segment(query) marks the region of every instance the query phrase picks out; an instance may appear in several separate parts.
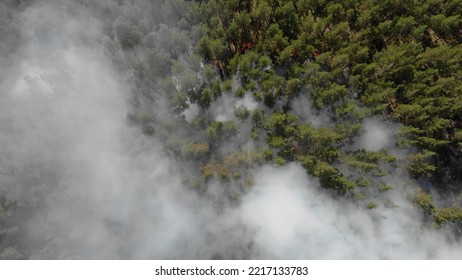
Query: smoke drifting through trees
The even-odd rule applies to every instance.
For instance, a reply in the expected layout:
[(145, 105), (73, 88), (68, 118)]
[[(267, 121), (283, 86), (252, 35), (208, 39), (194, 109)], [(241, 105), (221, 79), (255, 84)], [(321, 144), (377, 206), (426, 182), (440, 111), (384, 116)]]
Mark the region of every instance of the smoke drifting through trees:
[[(69, 258), (137, 259), (154, 258), (192, 259), (229, 258), (461, 258), (460, 241), (451, 228), (434, 229), (419, 208), (412, 203), (413, 189), (409, 186), (412, 181), (404, 168), (385, 161), (364, 159), (365, 155), (353, 151), (360, 149), (378, 153), (384, 148), (401, 153), (391, 142), (393, 130), (378, 119), (365, 119), (360, 133), (349, 146), (341, 147), (347, 155), (335, 167), (359, 182), (373, 177), (358, 172), (358, 158), (392, 173), (374, 181), (386, 194), (366, 189), (340, 197), (334, 192), (321, 187), (320, 179), (307, 175), (308, 159), (280, 166), (266, 160), (269, 156), (265, 145), (273, 145), (282, 151), (285, 144), (275, 145), (280, 129), (290, 138), (290, 127), (309, 125), (301, 129), (300, 143), (290, 144), (322, 157), (327, 156), (314, 144), (318, 139), (323, 147), (335, 146), (334, 123), (324, 111), (316, 110), (306, 91), (294, 99), (288, 112), (297, 115), (299, 120), (271, 113), (285, 110), (284, 100), (277, 100), (270, 106), (262, 105), (250, 89), (242, 90), (239, 76), (224, 86), (214, 86), (220, 79), (214, 68), (203, 64), (193, 49), (202, 32), (199, 28), (189, 28), (183, 1), (97, 1), (64, 1), (42, 0), (1, 5), (2, 34), (7, 34), (0, 47), (1, 100), (0, 105), (0, 255), (3, 259), (26, 258), (64, 259)], [(270, 136), (255, 135), (256, 127)], [(361, 196), (367, 197), (368, 204), (352, 202), (361, 200)]]

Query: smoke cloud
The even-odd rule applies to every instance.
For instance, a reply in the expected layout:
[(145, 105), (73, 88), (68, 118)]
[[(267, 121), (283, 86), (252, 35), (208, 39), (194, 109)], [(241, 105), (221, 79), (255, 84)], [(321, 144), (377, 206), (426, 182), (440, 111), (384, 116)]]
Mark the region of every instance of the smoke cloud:
[[(459, 239), (443, 228), (437, 231), (425, 224), (423, 213), (408, 200), (411, 190), (406, 188), (407, 174), (388, 179), (395, 187), (388, 197), (398, 206), (368, 210), (321, 188), (318, 179), (309, 177), (301, 166), (294, 163), (279, 167), (267, 165), (252, 169), (253, 183), (234, 200), (230, 200), (228, 194), (238, 188), (233, 182), (225, 183), (213, 179), (207, 182), (205, 191), (186, 184), (182, 175), (195, 172), (192, 167), (165, 152), (158, 133), (148, 136), (126, 119), (133, 111), (133, 96), (141, 96), (132, 81), (133, 61), (148, 54), (145, 49), (139, 48), (123, 55), (114, 45), (118, 35), (114, 26), (125, 21), (138, 22), (137, 28), (148, 35), (138, 40), (167, 52), (177, 30), (171, 27), (173, 19), (158, 13), (148, 15), (143, 11), (157, 11), (162, 1), (100, 1), (96, 4), (89, 1), (63, 1), (41, 0), (0, 5), (2, 35), (6, 34), (0, 48), (0, 258), (51, 259), (269, 259), (429, 259), (462, 258)], [(376, 119), (364, 122), (365, 135), (357, 143), (366, 150), (376, 151), (387, 147), (393, 134)], [(212, 104), (211, 116), (218, 121), (235, 120), (234, 110), (241, 105), (254, 110), (257, 105), (248, 94), (242, 99), (225, 94)], [(293, 109), (316, 126), (326, 122), (326, 117), (302, 110), (311, 103), (306, 97), (300, 97)], [(166, 97), (159, 96), (151, 105), (143, 105), (158, 116), (169, 116)], [(189, 38), (183, 38), (184, 47), (177, 49), (179, 62), (188, 64)], [(253, 144), (240, 140), (239, 136), (227, 140), (237, 143), (223, 143), (223, 150)], [(200, 113), (195, 104), (184, 112), (189, 123)], [(184, 11), (172, 4), (171, 8), (179, 19)], [(243, 125), (239, 134), (250, 134), (250, 128)], [(164, 66), (157, 59), (154, 67), (157, 72)], [(151, 33), (150, 24), (163, 27)], [(166, 90), (158, 85), (154, 92)], [(185, 65), (193, 70), (197, 65)]]

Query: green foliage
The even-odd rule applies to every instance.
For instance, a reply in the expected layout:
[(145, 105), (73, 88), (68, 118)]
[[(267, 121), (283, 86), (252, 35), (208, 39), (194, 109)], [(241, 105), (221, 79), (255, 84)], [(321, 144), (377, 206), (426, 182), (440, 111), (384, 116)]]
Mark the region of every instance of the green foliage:
[(287, 161), (281, 157), (280, 158), (279, 156), (275, 158), (274, 161), (277, 165), (284, 165)]
[(113, 27), (114, 33), (122, 48), (124, 49), (128, 49), (132, 48), (137, 45), (140, 41), (142, 35), (138, 27), (134, 24), (130, 22), (123, 20), (119, 18), (113, 23)]
[(286, 136), (291, 136), (295, 134), (296, 133), (296, 129), (294, 125), (297, 120), (297, 117), (293, 115), (282, 113), (274, 113), (264, 122), (263, 127), (266, 130), (272, 133), (282, 135), (288, 137)]
[(453, 223), (462, 222), (462, 210), (461, 208), (456, 206), (451, 206), (453, 207), (443, 208), (438, 208), (435, 210), (434, 217), (435, 222), (439, 227), (443, 224), (448, 222)]
[(435, 223), (436, 227), (439, 228), (444, 224), (449, 222), (450, 223), (462, 223), (462, 210), (459, 206), (454, 206), (443, 208), (438, 208), (434, 206), (432, 196), (429, 194), (421, 190), (417, 190), (413, 197), (413, 202), (417, 205), (423, 209), (426, 215), (431, 217)]
[(152, 113), (148, 112), (145, 112), (137, 116), (133, 116), (133, 120), (141, 125), (142, 132), (147, 135), (153, 135), (155, 132), (154, 123), (155, 125), (155, 119)]
[(208, 180), (214, 177), (218, 178), (223, 182), (228, 182), (232, 180), (236, 180), (248, 175), (247, 172), (248, 167), (251, 166), (253, 160), (254, 160), (253, 156), (246, 153), (242, 153), (232, 152), (224, 157), (222, 161), (211, 160), (201, 167), (201, 172), (204, 179)]
[(206, 87), (204, 88), (203, 88), (199, 95), (198, 104), (204, 108), (208, 108), (210, 105), (213, 99), (213, 95), (212, 90)]
[(227, 80), (223, 82), (223, 86), (222, 90), (225, 91), (231, 91), (233, 87), (232, 82), (232, 80)]
[(297, 95), (301, 89), (302, 84), (301, 80), (297, 78), (294, 78), (287, 81), (285, 94), (290, 98), (291, 98)]
[(250, 116), (250, 111), (244, 106), (240, 106), (235, 110), (234, 114), (237, 118), (244, 121), (245, 120)]
[(357, 186), (360, 187), (367, 187), (372, 183), (366, 179), (361, 177), (362, 178), (360, 178), (355, 181)]
[(236, 92), (236, 96), (241, 98), (245, 96), (245, 92), (244, 88), (241, 87), (237, 89)]
[(183, 92), (176, 92), (172, 97), (172, 98), (170, 101), (170, 107), (173, 112), (180, 113), (187, 109), (188, 108), (189, 108), (188, 102), (187, 104), (188, 99), (187, 95)]
[(393, 187), (382, 183), (380, 183), (377, 188), (381, 191), (383, 192), (388, 191), (393, 189)]
[(200, 159), (207, 155), (209, 151), (209, 144), (204, 142), (200, 143), (191, 143), (184, 147), (182, 151), (182, 153), (185, 157), (189, 158)]
[(277, 57), (278, 53), (284, 49), (288, 44), (288, 38), (284, 36), (284, 34), (280, 27), (278, 23), (273, 23), (266, 29), (263, 36), (264, 36), (265, 40), (263, 44), (265, 51), (271, 55), (269, 56), (273, 58)]
[(388, 155), (385, 151), (375, 152), (370, 152), (363, 150), (357, 150), (359, 151), (350, 152), (346, 153), (342, 158), (342, 160), (345, 164), (354, 168), (360, 172), (370, 172), (378, 168), (379, 160), (390, 163), (395, 161), (395, 157)]
[[(385, 182), (393, 176), (396, 168), (405, 166), (413, 178), (428, 177), (443, 193), (452, 186), (459, 186), (462, 148), (462, 83), (461, 8), (457, 1), (377, 1), (373, 0), (325, 1), (298, 0), (294, 1), (242, 1), (209, 0), (205, 1), (182, 1), (189, 10), (178, 4), (165, 4), (182, 17), (182, 22), (175, 23), (173, 28), (158, 27), (168, 43), (150, 42), (141, 38), (147, 31), (142, 23), (118, 19), (113, 25), (114, 34), (126, 56), (130, 58), (130, 68), (137, 77), (137, 90), (151, 97), (153, 87), (163, 92), (155, 95), (168, 99), (172, 115), (181, 115), (191, 103), (199, 105), (199, 117), (189, 123), (174, 121), (160, 128), (153, 120), (139, 122), (146, 134), (157, 134), (172, 145), (168, 150), (178, 156), (198, 161), (205, 180), (214, 176), (225, 182), (246, 176), (242, 166), (236, 169), (227, 163), (219, 151), (221, 143), (238, 134), (238, 127), (252, 126), (242, 131), (252, 139), (259, 154), (259, 163), (270, 162), (280, 165), (297, 160), (311, 176), (318, 177), (323, 187), (335, 190), (341, 195), (351, 192), (357, 200), (366, 200), (364, 193), (384, 197), (383, 193), (394, 189)], [(376, 115), (386, 121), (400, 123), (402, 128), (396, 136), (399, 146), (413, 152), (404, 159), (397, 159), (385, 151), (370, 152), (363, 150), (354, 150), (353, 142), (359, 135), (364, 118)], [(234, 109), (236, 121), (222, 122), (212, 120), (211, 103), (222, 94), (230, 94), (238, 98), (251, 97), (259, 104), (252, 111), (243, 106)], [(428, 194), (419, 194), (415, 201), (438, 225), (458, 220), (457, 210), (450, 208), (435, 208)], [(366, 203), (366, 208), (375, 209), (381, 201)], [(309, 108), (303, 108), (299, 100), (312, 102)], [(143, 55), (138, 50), (143, 44), (149, 47)], [(457, 194), (461, 187), (452, 187)], [(192, 54), (190, 46), (196, 47)]]
[(339, 157), (339, 146), (338, 142), (342, 139), (342, 136), (335, 131), (331, 129), (326, 127), (314, 128), (308, 125), (301, 125), (299, 129), (299, 139), (300, 143), (306, 145), (309, 150), (309, 153), (315, 156), (321, 160), (331, 162)]
[(259, 127), (260, 126), (262, 126), (262, 124), (264, 117), (264, 112), (260, 109), (256, 108), (252, 113), (252, 120), (255, 125)]
[(213, 121), (206, 130), (208, 138), (212, 141), (220, 141), (227, 138), (237, 135), (238, 129), (236, 123), (233, 121), (219, 122), (221, 121)]
[(413, 202), (424, 210), (427, 215), (432, 215), (434, 212), (434, 208), (431, 195), (421, 190), (417, 190), (415, 194), (414, 193)]
[[(384, 113), (419, 132), (412, 133), (408, 143), (436, 153), (458, 147), (456, 131), (460, 128), (460, 122), (453, 122), (461, 112), (461, 86), (455, 75), (461, 71), (460, 29), (461, 25), (460, 9), (449, 3), (422, 2), (416, 9), (414, 4), (391, 2), (367, 1), (332, 2), (326, 1), (256, 1), (251, 4), (230, 4), (219, 1), (206, 7), (210, 18), (207, 25), (211, 30), (199, 44), (199, 49), (205, 58), (220, 58), (227, 48), (232, 71), (237, 72), (244, 79), (243, 84), (248, 91), (261, 91), (254, 96), (271, 109), (283, 95), (290, 99), (297, 95), (306, 86), (317, 107), (334, 111), (336, 119), (347, 124), (340, 124), (354, 134), (354, 125), (366, 115), (351, 99), (356, 99), (369, 106), (373, 112)], [(436, 158), (432, 156), (428, 160), (428, 166), (410, 166), (415, 176), (427, 175), (438, 171), (438, 166), (430, 167)], [(241, 45), (247, 42), (252, 44), (244, 51)], [(285, 70), (276, 72), (271, 69), (275, 66)], [(206, 52), (202, 51), (204, 45), (208, 45)], [(238, 92), (238, 96), (243, 96), (243, 92)], [(212, 31), (218, 25), (218, 31)]]
[(430, 157), (436, 154), (435, 153), (427, 150), (424, 150), (424, 151), (410, 155), (408, 158), (410, 162), (408, 166), (408, 170), (411, 175), (415, 177), (418, 177), (423, 175), (430, 176), (431, 176), (432, 172), (436, 170), (436, 167), (430, 163), (429, 162), (429, 157)]
[(366, 205), (367, 209), (371, 210), (377, 208), (378, 206), (376, 203), (372, 202), (368, 202)]
[(298, 156), (297, 159), (307, 170), (310, 174), (319, 178), (321, 185), (325, 188), (332, 189), (336, 190), (339, 195), (344, 195), (354, 189), (355, 185), (355, 182), (353, 182), (344, 177), (338, 170), (326, 162), (320, 161), (313, 157), (308, 155), (303, 156)]

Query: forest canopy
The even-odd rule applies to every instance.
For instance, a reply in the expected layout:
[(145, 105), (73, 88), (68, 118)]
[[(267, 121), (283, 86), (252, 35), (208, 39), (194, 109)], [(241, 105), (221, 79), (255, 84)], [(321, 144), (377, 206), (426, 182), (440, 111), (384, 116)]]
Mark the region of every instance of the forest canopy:
[[(406, 168), (412, 178), (430, 180), (440, 195), (456, 196), (461, 194), (462, 124), (462, 3), (458, 1), (387, 1), (322, 1), (298, 0), (288, 1), (268, 0), (228, 1), (213, 0), (209, 1), (187, 1), (189, 9), (183, 15), (188, 25), (181, 28), (195, 36), (193, 53), (199, 55), (204, 63), (202, 79), (196, 81), (195, 86), (181, 87), (173, 98), (172, 108), (181, 112), (194, 103), (201, 109), (198, 118), (208, 135), (207, 142), (210, 146), (207, 156), (200, 159), (206, 166), (219, 164), (224, 158), (216, 148), (218, 143), (234, 135), (238, 129), (248, 125), (247, 118), (251, 118), (251, 138), (257, 140), (256, 154), (262, 154), (256, 159), (282, 164), (294, 161), (300, 162), (310, 175), (318, 177), (322, 185), (343, 195), (355, 192), (355, 197), (364, 197), (361, 188), (374, 186), (383, 191), (392, 189), (380, 180), (398, 165)], [(397, 158), (391, 154), (392, 150), (371, 151), (350, 149), (352, 141), (361, 134), (363, 121), (374, 116), (386, 123), (396, 124), (396, 145), (407, 152), (405, 157)], [(233, 124), (214, 121), (209, 112), (214, 101), (224, 94), (230, 94), (238, 98), (250, 95), (259, 105), (253, 110), (243, 107), (237, 108), (235, 114), (238, 118)], [(292, 108), (301, 96), (308, 96), (313, 111), (324, 114), (324, 124), (315, 126), (304, 116), (297, 115)], [(176, 96), (182, 96), (182, 105), (178, 104)], [(228, 170), (222, 164), (220, 170)], [(179, 6), (182, 1), (173, 1)], [(219, 177), (228, 180), (228, 175)]]
[[(68, 220), (78, 208), (83, 229), (95, 228), (124, 243), (100, 259), (110, 256), (149, 257), (153, 255), (130, 255), (125, 238), (142, 247), (151, 241), (152, 227), (138, 224), (134, 216), (154, 222), (156, 229), (171, 226), (170, 219), (179, 213), (192, 219), (205, 204), (213, 209), (183, 228), (186, 219), (181, 218), (173, 231), (189, 232), (189, 226), (202, 233), (211, 216), (220, 221), (223, 232), (236, 234), (241, 251), (233, 255), (190, 253), (187, 257), (240, 258), (255, 257), (247, 229), (239, 223), (229, 226), (222, 217), (245, 205), (248, 212), (256, 212), (247, 196), (262, 181), (283, 170), (297, 178), (283, 182), (298, 188), (296, 180), (309, 181), (304, 188), (315, 193), (314, 199), (333, 199), (342, 215), (357, 208), (375, 223), (406, 200), (412, 206), (401, 209), (413, 217), (414, 207), (426, 228), (439, 233), (451, 232), (460, 241), (462, 224), (462, 0), (341, 0), (228, 0), (110, 1), (68, 0), (59, 5), (53, 0), (10, 0), (0, 4), (0, 66), (0, 90), (6, 96), (0, 106), (0, 128), (6, 132), (0, 136), (0, 258), (27, 258), (35, 253), (45, 255), (66, 242), (52, 236), (59, 233), (70, 243), (78, 241), (86, 232), (78, 228), (68, 235)], [(220, 247), (225, 235), (215, 228), (199, 241), (207, 243), (210, 235)], [(43, 228), (44, 234), (30, 237), (25, 229)], [(159, 249), (158, 257), (185, 257)], [(120, 210), (126, 199), (135, 201), (126, 212)], [(166, 239), (174, 235), (166, 231), (159, 235)], [(294, 170), (302, 170), (304, 177), (300, 178)], [(99, 243), (93, 239), (85, 249)], [(73, 257), (74, 250), (61, 254)], [(98, 211), (107, 206), (117, 210)], [(143, 234), (132, 233), (134, 227)]]

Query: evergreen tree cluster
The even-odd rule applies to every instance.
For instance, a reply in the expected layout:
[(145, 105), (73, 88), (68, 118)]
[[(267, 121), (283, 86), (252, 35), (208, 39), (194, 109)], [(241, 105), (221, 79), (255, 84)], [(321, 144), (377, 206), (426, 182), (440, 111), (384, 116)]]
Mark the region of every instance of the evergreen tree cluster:
[[(149, 49), (144, 57), (132, 57), (131, 61), (138, 92), (144, 99), (168, 98), (172, 116), (131, 116), (142, 125), (145, 134), (154, 133), (164, 139), (168, 150), (182, 160), (196, 161), (203, 178), (192, 175), (194, 184), (204, 187), (210, 178), (218, 178), (224, 182), (240, 180), (244, 190), (248, 180), (243, 174), (250, 175), (249, 168), (268, 161), (281, 165), (295, 161), (304, 166), (310, 175), (318, 177), (323, 187), (365, 203), (370, 210), (376, 196), (393, 189), (387, 180), (399, 167), (405, 167), (413, 179), (428, 178), (443, 196), (460, 194), (462, 178), (462, 4), (459, 0), (445, 1), (348, 0), (340, 1), (306, 0), (220, 0), (196, 1), (174, 0), (159, 4), (159, 9), (180, 19), (174, 22), (153, 25), (155, 31), (143, 30), (140, 20), (124, 24), (116, 20), (113, 25), (114, 32), (126, 57), (131, 57), (137, 48)], [(400, 124), (396, 137), (399, 148), (409, 151), (405, 158), (397, 159), (390, 150), (370, 151), (350, 146), (363, 133), (362, 124), (365, 118), (379, 117), (383, 122)], [(249, 97), (258, 104), (255, 108), (235, 107), (234, 118), (224, 121), (214, 119), (214, 105), (227, 96), (241, 101)], [(316, 124), (293, 110), (293, 104), (301, 97), (309, 98), (314, 114), (326, 116), (322, 124)], [(199, 112), (193, 121), (186, 121), (183, 114), (195, 105)], [(229, 157), (242, 157), (242, 162), (231, 165), (225, 163)], [(242, 147), (248, 140), (255, 143), (253, 150), (245, 152)], [(222, 146), (230, 142), (237, 143), (232, 151), (223, 151)]]

